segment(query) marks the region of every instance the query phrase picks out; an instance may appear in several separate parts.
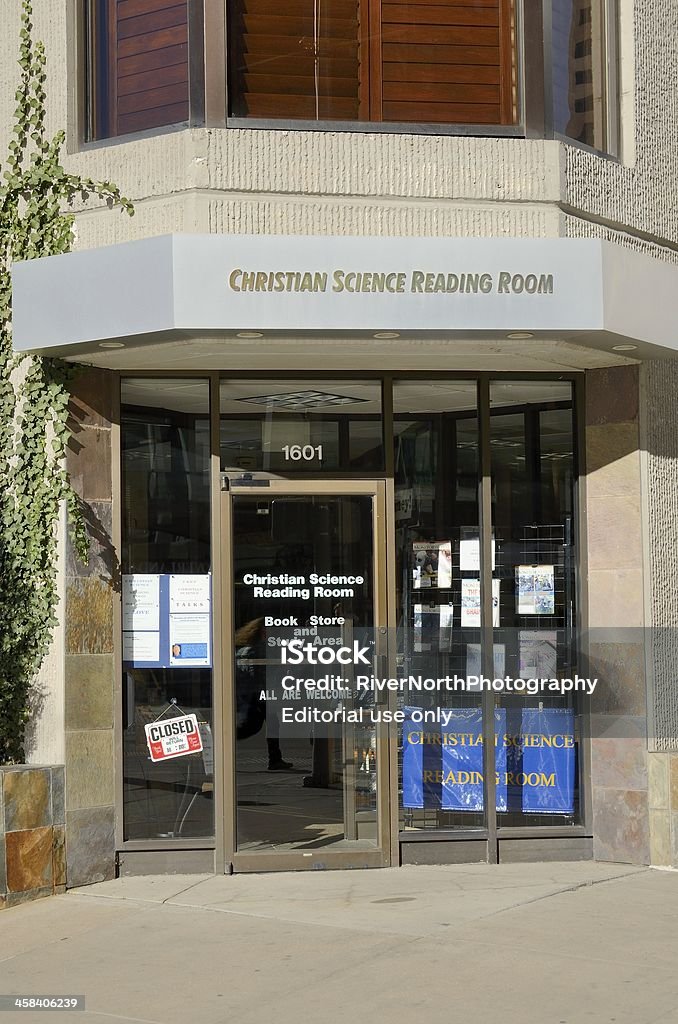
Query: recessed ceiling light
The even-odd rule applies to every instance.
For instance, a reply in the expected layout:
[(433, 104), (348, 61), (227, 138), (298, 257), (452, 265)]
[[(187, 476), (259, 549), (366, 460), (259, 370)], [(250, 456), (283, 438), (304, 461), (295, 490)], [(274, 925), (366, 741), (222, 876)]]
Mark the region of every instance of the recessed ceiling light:
[(380, 340), (388, 340), (395, 339), (400, 337), (400, 333), (392, 331), (384, 331), (372, 334), (374, 338)]
[(243, 398), (237, 401), (265, 406), (270, 409), (281, 408), (297, 409), (315, 409), (330, 406), (337, 406), (361, 403), (369, 400), (350, 396), (345, 396), (311, 390)]
[(253, 331), (243, 331), (237, 333), (235, 337), (242, 339), (258, 339), (264, 336), (261, 332)]
[(625, 352), (636, 351), (638, 347), (637, 345), (629, 344), (620, 344), (612, 347), (612, 350), (618, 352)]
[(125, 347), (124, 343), (116, 341), (105, 341), (99, 343), (99, 347), (103, 349), (120, 349)]
[(526, 340), (534, 338), (534, 334), (530, 332), (514, 332), (507, 335), (507, 338), (511, 340)]

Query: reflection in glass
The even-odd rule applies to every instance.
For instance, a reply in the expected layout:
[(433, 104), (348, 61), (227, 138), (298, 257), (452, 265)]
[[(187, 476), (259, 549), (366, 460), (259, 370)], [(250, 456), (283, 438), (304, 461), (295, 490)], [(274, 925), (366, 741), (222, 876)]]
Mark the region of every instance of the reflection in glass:
[(605, 121), (605, 97), (606, 73), (605, 64), (606, 0), (553, 0), (552, 10), (554, 127), (556, 132), (603, 151), (608, 144)]
[(489, 0), (465, 0), (460, 12), (456, 4), (383, 4), (373, 0), (296, 0), (290, 4), (274, 7), (266, 0), (234, 0), (228, 5), (230, 46), (229, 93), (231, 116), (241, 117), (357, 121), (374, 121), (490, 125), (513, 123), (516, 117), (514, 91), (516, 64), (513, 4)]
[(221, 470), (233, 474), (253, 473), (280, 476), (326, 473), (384, 472), (381, 408), (381, 386), (380, 382), (278, 380), (222, 381), (221, 388)]
[[(209, 669), (130, 669), (123, 671), (123, 768), (124, 834), (126, 840), (209, 837), (214, 836), (213, 799), (212, 673)], [(144, 726), (155, 721), (174, 699), (178, 709), (169, 713), (168, 718), (179, 713), (196, 714), (203, 744), (203, 752), (156, 763), (150, 761)]]
[[(480, 667), (480, 580), (478, 491), (479, 463), (475, 382), (399, 381), (394, 384), (394, 423), (398, 625), (400, 634), (398, 675), (432, 677), (478, 675)], [(401, 829), (480, 828), (486, 823), (483, 805), (481, 694), (444, 691), (411, 693), (398, 699), (408, 715), (400, 737)], [(416, 723), (417, 712), (449, 711), (447, 724)], [(458, 771), (466, 773), (458, 784)]]
[[(282, 665), (281, 647), (293, 639), (319, 647), (351, 646), (353, 639), (373, 636), (374, 618), (373, 496), (269, 496), (260, 492), (256, 496), (233, 494), (233, 567), (235, 644), (234, 661), (236, 722), (237, 849), (241, 851), (274, 850), (292, 851), (374, 849), (377, 844), (376, 734), (374, 725), (340, 721), (336, 727), (307, 721), (287, 723), (283, 711), (328, 711), (340, 705), (348, 711), (360, 702), (357, 693), (329, 698), (325, 689), (307, 696), (306, 681), (322, 681), (341, 672), (350, 691), (353, 667), (303, 663), (293, 668)], [(298, 679), (302, 681), (297, 700), (284, 689)], [(314, 585), (314, 572), (322, 582)]]
[(229, 65), (229, 91), (232, 115), (260, 118), (299, 118), (317, 120), (366, 118), (367, 30), (363, 7), (355, 0), (298, 0), (290, 5), (272, 7), (263, 0), (236, 0), (228, 5), (231, 58)]
[[(492, 519), (495, 538), (495, 575), (500, 581), (499, 619), (494, 624), (494, 644), (501, 652), (509, 677), (555, 679), (572, 674), (575, 666), (574, 634), (575, 612), (575, 528), (574, 499), (575, 457), (572, 384), (558, 381), (513, 381), (490, 385), (491, 416), (490, 431), (492, 486)], [(579, 819), (578, 764), (580, 709), (575, 698), (543, 693), (537, 696), (501, 695), (500, 706), (504, 764), (500, 773), (503, 792), (503, 807), (498, 824), (532, 826), (576, 823)]]
[(151, 573), (160, 572), (206, 573), (210, 566), (210, 534), (209, 463), (210, 441), (208, 406), (209, 401), (208, 382), (203, 380), (123, 379), (121, 401), (123, 497), (123, 572)]
[[(206, 574), (210, 572), (209, 394), (207, 381), (140, 378), (121, 381), (122, 500), (122, 572), (126, 574)], [(212, 670), (181, 667), (163, 668), (137, 668), (126, 664), (123, 676), (123, 790), (125, 839), (148, 839), (209, 837), (213, 835)], [(143, 727), (162, 715), (178, 713), (168, 707), (173, 700), (183, 713), (196, 713), (203, 741), (204, 752), (153, 764), (150, 759)]]

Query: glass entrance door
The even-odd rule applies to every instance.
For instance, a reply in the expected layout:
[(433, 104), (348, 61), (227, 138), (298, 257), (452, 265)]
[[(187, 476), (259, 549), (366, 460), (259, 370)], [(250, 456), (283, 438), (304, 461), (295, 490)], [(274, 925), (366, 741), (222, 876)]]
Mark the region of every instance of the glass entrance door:
[(380, 866), (388, 863), (389, 818), (387, 740), (368, 680), (386, 653), (385, 495), (382, 481), (306, 483), (245, 478), (233, 481), (224, 496), (226, 536), (231, 540), (225, 559), (227, 659), (231, 667), (226, 706), (227, 793), (231, 793), (231, 807), (227, 807), (227, 853), (235, 871)]

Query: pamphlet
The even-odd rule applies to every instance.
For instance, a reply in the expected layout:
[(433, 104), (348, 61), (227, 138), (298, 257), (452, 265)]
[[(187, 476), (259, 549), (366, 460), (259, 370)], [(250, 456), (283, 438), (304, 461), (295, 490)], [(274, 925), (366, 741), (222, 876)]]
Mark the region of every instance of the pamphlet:
[[(460, 530), (460, 571), (467, 571), (480, 572), (480, 544), (478, 530), (473, 527), (462, 527)], [(492, 570), (495, 570), (495, 542), (493, 537), (491, 546)]]
[(554, 593), (554, 565), (517, 565), (515, 569), (516, 580), (517, 610), (519, 615), (553, 615), (555, 610)]
[(206, 614), (171, 614), (169, 618), (169, 628), (170, 666), (194, 667), (210, 665), (210, 615)]
[(159, 631), (159, 596), (160, 576), (156, 574), (122, 574), (122, 625), (123, 631)]
[[(466, 668), (467, 678), (472, 677), (478, 677), (482, 675), (481, 656), (481, 645), (473, 643), (467, 645), (466, 656)], [(495, 678), (504, 678), (506, 674), (505, 662), (506, 664), (505, 648), (505, 644), (493, 644), (493, 669)]]
[(451, 540), (437, 542), (419, 541), (413, 542), (413, 590), (432, 588), (447, 589), (451, 588), (452, 576), (452, 549)]
[(431, 651), (440, 651), (445, 652), (451, 650), (452, 636), (453, 608), (452, 604), (414, 604), (414, 641), (413, 645), (415, 653), (419, 653)]
[(524, 678), (554, 678), (557, 674), (557, 634), (555, 630), (546, 630), (542, 631), (520, 631), (519, 638), (519, 652), (520, 676)]
[[(461, 596), (461, 628), (480, 628), (481, 622), (480, 580), (470, 578), (461, 580), (462, 587)], [(492, 579), (492, 625), (497, 628), (500, 624), (500, 579)]]

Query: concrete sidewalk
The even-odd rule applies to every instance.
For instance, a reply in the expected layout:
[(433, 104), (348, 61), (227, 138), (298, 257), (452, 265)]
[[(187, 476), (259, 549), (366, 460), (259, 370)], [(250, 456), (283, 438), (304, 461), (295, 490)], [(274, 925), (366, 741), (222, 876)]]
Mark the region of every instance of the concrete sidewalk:
[[(5, 911), (0, 916), (0, 994), (85, 994), (86, 1012), (60, 1012), (56, 1020), (78, 1024), (133, 1021), (157, 1024), (354, 1024), (446, 1024), (508, 1021), (523, 1024), (678, 1024), (678, 873), (600, 864), (566, 863), (492, 866), (418, 867), (373, 871), (221, 877), (174, 876), (119, 879)], [(45, 1012), (10, 1011), (3, 1021), (45, 1022)]]

